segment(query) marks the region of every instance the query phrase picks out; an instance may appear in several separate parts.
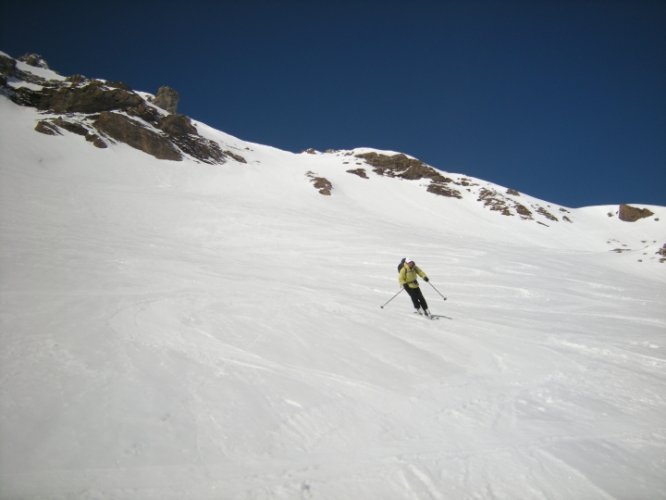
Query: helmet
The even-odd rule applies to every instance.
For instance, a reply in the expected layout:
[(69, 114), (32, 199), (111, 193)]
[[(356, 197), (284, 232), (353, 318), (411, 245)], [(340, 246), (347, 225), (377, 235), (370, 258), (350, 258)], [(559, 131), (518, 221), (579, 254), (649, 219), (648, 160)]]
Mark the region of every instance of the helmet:
[(409, 258), (405, 258), (405, 263), (415, 263), (413, 259)]

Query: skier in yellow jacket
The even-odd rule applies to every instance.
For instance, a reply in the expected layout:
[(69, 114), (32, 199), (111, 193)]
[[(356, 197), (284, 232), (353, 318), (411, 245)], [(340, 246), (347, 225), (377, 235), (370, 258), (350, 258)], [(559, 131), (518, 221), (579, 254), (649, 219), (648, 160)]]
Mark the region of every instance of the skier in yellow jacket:
[(427, 282), (430, 280), (424, 271), (418, 267), (412, 259), (406, 258), (403, 265), (400, 269), (399, 274), (399, 283), (408, 293), (412, 301), (417, 313), (422, 314), (421, 310), (426, 316), (430, 316), (427, 303), (418, 284), (417, 276), (419, 276)]

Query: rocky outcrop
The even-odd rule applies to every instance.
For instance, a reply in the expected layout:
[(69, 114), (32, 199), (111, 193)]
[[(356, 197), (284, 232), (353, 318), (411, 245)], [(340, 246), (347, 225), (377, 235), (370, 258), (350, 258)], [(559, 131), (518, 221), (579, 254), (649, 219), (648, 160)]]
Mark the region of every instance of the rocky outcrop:
[(171, 160), (178, 161), (182, 160), (182, 155), (177, 148), (173, 145), (168, 136), (156, 133), (130, 118), (118, 113), (105, 111), (100, 114), (94, 123), (95, 128), (105, 135), (119, 142), (125, 143), (135, 148), (143, 151), (159, 159)]
[(28, 102), (38, 109), (44, 111), (49, 111), (57, 114), (76, 113), (96, 113), (107, 111), (127, 110), (130, 108), (140, 106), (144, 100), (136, 93), (118, 88), (107, 88), (103, 82), (94, 81), (82, 86), (47, 87), (40, 91), (36, 91), (25, 88), (18, 89), (24, 96), (23, 102)]
[(230, 158), (231, 158), (240, 163), (246, 164), (247, 160), (242, 156), (238, 154), (228, 150), (225, 150), (223, 154)]
[(557, 222), (558, 218), (549, 212), (548, 211), (545, 207), (538, 207), (537, 212), (549, 220)]
[(620, 204), (619, 209), (618, 216), (620, 220), (628, 222), (634, 222), (640, 219), (649, 217), (655, 214), (649, 210), (645, 208), (638, 208), (630, 206), (625, 204)]
[(14, 75), (16, 71), (16, 62), (14, 59), (7, 57), (0, 53), (0, 74), (6, 77), (9, 77)]
[(398, 177), (413, 180), (425, 178), (431, 178), (434, 176), (440, 175), (433, 169), (417, 159), (411, 158), (403, 154), (385, 155), (374, 152), (357, 154), (356, 157), (363, 159), (368, 164), (372, 166), (376, 174), (392, 177)]
[[(469, 178), (462, 176), (458, 176), (454, 179), (444, 175), (439, 171), (414, 158), (401, 154), (388, 155), (375, 152), (355, 153), (355, 157), (362, 159), (373, 168), (373, 172), (379, 175), (412, 180), (429, 180), (427, 191), (438, 195), (461, 199), (463, 190), (472, 193), (476, 194), (478, 202), (482, 203), (486, 208), (506, 216), (518, 216), (522, 219), (534, 221), (545, 226), (548, 221), (558, 222), (560, 220), (543, 206), (533, 204), (527, 205), (517, 200), (522, 195), (517, 190), (511, 189), (501, 192), (491, 186), (485, 187)], [(569, 218), (563, 217), (568, 222), (572, 222)], [(353, 173), (361, 169), (347, 171)]]
[(183, 115), (179, 115), (171, 114), (161, 119), (157, 125), (160, 130), (164, 131), (183, 152), (206, 163), (214, 164), (224, 162), (225, 154), (217, 143), (201, 137), (189, 118)]
[(317, 176), (313, 171), (309, 171), (305, 174), (310, 180), (319, 193), (326, 196), (330, 196), (332, 191), (333, 187), (332, 183), (326, 178)]
[(161, 119), (162, 119), (162, 115), (155, 107), (151, 106), (145, 102), (142, 102), (136, 106), (131, 107), (124, 110), (129, 116), (135, 117), (140, 119), (148, 124), (155, 126), (157, 126)]
[[(493, 211), (497, 211), (506, 216), (510, 216), (514, 215), (511, 209), (511, 200), (505, 198), (499, 195), (498, 191), (482, 188), (479, 193), (477, 201), (482, 202), (484, 206)], [(532, 219), (532, 213), (524, 205), (514, 202), (517, 213), (522, 217)]]
[(35, 127), (35, 131), (39, 132), (46, 135), (62, 135), (62, 134), (58, 127), (49, 120), (40, 120)]
[(166, 111), (173, 114), (177, 112), (177, 108), (179, 101), (179, 93), (170, 87), (166, 86), (161, 86), (158, 90), (153, 102), (157, 106)]
[[(151, 102), (121, 82), (91, 80), (81, 75), (73, 75), (64, 79), (47, 81), (35, 74), (18, 70), (14, 59), (0, 55), (0, 84), (3, 92), (19, 105), (34, 107), (48, 116), (38, 122), (35, 128), (37, 132), (52, 135), (62, 135), (63, 131), (80, 135), (97, 147), (107, 147), (104, 136), (112, 141), (125, 143), (157, 158), (178, 161), (187, 156), (208, 164), (223, 164), (230, 158), (240, 163), (247, 163), (242, 156), (222, 149), (218, 143), (201, 136), (188, 117), (176, 114), (179, 97), (177, 92), (168, 86), (161, 87)], [(42, 68), (49, 67), (40, 55), (30, 54), (20, 59), (27, 64)], [(7, 83), (9, 78), (26, 81), (36, 85), (12, 87)]]
[(179, 115), (171, 114), (160, 119), (157, 125), (157, 127), (173, 137), (180, 137), (188, 135), (198, 135), (197, 129), (194, 126), (189, 118), (183, 115)]
[(665, 263), (666, 261), (666, 244), (665, 244), (655, 253), (660, 256), (659, 261), (661, 263)]
[(36, 131), (47, 135), (62, 135), (61, 129), (83, 136), (88, 141), (99, 148), (106, 148), (107, 144), (96, 134), (86, 127), (79, 123), (66, 120), (61, 117), (53, 119), (40, 120), (37, 124), (35, 128)]
[(19, 57), (18, 60), (24, 62), (29, 65), (45, 69), (50, 69), (47, 63), (41, 55), (32, 53), (30, 53)]
[(354, 169), (346, 170), (347, 173), (350, 173), (358, 176), (362, 178), (367, 179), (369, 178), (367, 174), (365, 169), (361, 168), (356, 168), (358, 169)]
[(407, 156), (403, 154), (385, 155), (374, 152), (356, 154), (355, 156), (364, 160), (368, 164), (373, 167), (373, 171), (380, 175), (391, 177), (396, 177), (410, 180), (429, 179), (430, 181), (427, 191), (438, 195), (456, 198), (462, 198), (461, 193), (457, 190), (450, 187), (452, 180), (442, 175), (440, 172), (418, 160)]
[[(16, 61), (12, 58), (0, 54), (0, 84), (3, 88), (2, 90), (12, 98), (13, 92), (6, 92), (10, 90), (8, 86), (8, 79), (22, 80), (26, 82), (41, 85), (44, 83), (44, 79), (27, 72), (21, 71), (17, 66)], [(47, 67), (45, 61), (43, 67)]]

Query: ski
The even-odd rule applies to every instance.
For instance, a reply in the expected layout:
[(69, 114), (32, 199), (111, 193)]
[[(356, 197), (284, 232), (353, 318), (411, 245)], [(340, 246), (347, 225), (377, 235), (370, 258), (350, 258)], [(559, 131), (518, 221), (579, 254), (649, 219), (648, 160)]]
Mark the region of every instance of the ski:
[(425, 319), (432, 320), (436, 320), (440, 319), (440, 316), (436, 316), (431, 314), (425, 314), (419, 311), (414, 311), (413, 314), (417, 315), (424, 318)]

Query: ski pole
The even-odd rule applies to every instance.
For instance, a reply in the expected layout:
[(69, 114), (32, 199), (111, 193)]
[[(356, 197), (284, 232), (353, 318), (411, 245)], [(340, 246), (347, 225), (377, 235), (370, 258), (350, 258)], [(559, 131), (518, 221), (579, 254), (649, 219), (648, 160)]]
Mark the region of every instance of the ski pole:
[(429, 280), (428, 282), (443, 299), (443, 300), (447, 300), (447, 297), (446, 297), (438, 290), (437, 289)]
[(401, 288), (397, 293), (390, 298), (387, 302), (380, 306), (382, 309), (390, 302), (401, 293), (404, 289), (405, 288)]

